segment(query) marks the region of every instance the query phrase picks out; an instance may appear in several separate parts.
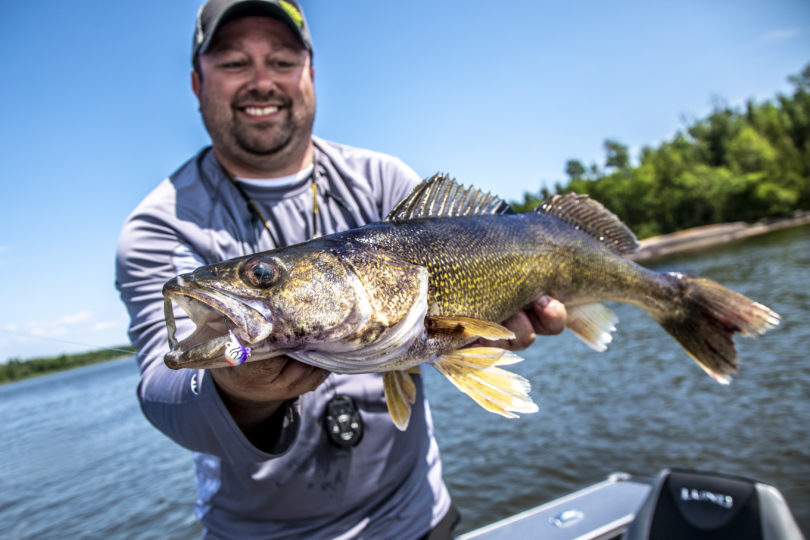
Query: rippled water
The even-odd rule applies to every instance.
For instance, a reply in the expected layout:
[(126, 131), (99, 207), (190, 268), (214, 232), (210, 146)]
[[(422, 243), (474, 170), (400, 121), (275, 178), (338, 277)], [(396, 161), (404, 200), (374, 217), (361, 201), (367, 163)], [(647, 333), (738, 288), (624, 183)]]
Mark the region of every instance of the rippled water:
[[(541, 412), (512, 421), (486, 413), (428, 367), (424, 370), (445, 467), (445, 478), (463, 515), (463, 532), (601, 480), (616, 470), (650, 477), (666, 466), (691, 467), (747, 476), (776, 485), (783, 493), (806, 535), (810, 528), (810, 367), (807, 357), (810, 329), (807, 318), (810, 307), (810, 227), (775, 233), (699, 254), (661, 261), (655, 268), (708, 276), (772, 307), (784, 317), (781, 325), (762, 339), (738, 339), (742, 370), (731, 386), (722, 387), (703, 374), (664, 331), (634, 307), (611, 305), (621, 322), (609, 351), (595, 354), (570, 334), (541, 339), (523, 355), (527, 361), (512, 367), (530, 379)], [(200, 530), (192, 514), (194, 487), (190, 454), (161, 435), (142, 417), (135, 396), (137, 370), (132, 359), (124, 359), (0, 387), (0, 538), (199, 538)]]
[(130, 358), (0, 386), (0, 539), (86, 538), (132, 539), (141, 538), (198, 538), (200, 529), (191, 512), (195, 490), (189, 453), (160, 434), (141, 415), (135, 394), (138, 374), (134, 360)]

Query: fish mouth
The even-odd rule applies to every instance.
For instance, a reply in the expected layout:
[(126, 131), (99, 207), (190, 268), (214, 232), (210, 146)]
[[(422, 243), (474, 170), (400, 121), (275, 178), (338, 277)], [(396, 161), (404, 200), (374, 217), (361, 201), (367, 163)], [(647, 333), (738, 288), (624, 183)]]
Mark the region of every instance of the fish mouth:
[[(268, 358), (282, 354), (276, 348), (264, 342), (272, 332), (274, 326), (263, 313), (259, 305), (251, 305), (251, 301), (234, 296), (222, 291), (206, 288), (182, 276), (177, 276), (163, 286), (164, 312), (168, 335), (170, 350), (164, 357), (164, 361), (171, 369), (190, 368), (212, 368), (232, 365), (223, 352), (230, 341), (235, 341), (240, 346), (251, 345), (251, 360)], [(194, 331), (182, 340), (177, 339), (173, 302), (180, 306), (195, 325)]]

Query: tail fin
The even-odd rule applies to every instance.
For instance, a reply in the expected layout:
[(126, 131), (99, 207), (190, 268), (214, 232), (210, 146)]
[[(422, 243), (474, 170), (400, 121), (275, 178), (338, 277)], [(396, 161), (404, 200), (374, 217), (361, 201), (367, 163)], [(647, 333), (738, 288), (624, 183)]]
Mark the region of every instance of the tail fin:
[(669, 312), (653, 314), (654, 318), (672, 335), (687, 352), (713, 379), (722, 384), (728, 384), (737, 372), (737, 355), (732, 337), (736, 332), (744, 336), (760, 335), (779, 324), (780, 316), (769, 308), (708, 279), (691, 277), (673, 273), (668, 277), (677, 280), (681, 296), (680, 308)]

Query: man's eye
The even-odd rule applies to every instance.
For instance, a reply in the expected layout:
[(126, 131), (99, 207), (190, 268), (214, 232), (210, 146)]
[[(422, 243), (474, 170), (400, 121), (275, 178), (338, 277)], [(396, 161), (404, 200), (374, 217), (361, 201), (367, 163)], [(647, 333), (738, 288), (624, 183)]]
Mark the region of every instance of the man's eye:
[(268, 65), (274, 69), (279, 70), (291, 70), (300, 67), (303, 63), (302, 59), (295, 55), (279, 55), (267, 59)]
[(238, 69), (246, 66), (247, 64), (246, 62), (242, 61), (230, 61), (228, 62), (224, 62), (220, 64), (220, 68), (221, 67), (225, 69)]

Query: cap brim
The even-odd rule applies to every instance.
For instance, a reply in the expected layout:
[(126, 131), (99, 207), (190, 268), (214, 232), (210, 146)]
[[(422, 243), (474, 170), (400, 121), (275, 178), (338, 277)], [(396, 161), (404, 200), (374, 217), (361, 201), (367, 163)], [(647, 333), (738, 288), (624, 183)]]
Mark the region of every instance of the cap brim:
[(216, 33), (220, 30), (222, 26), (236, 19), (249, 16), (266, 16), (283, 22), (297, 38), (303, 47), (312, 52), (311, 46), (306, 40), (301, 30), (284, 10), (278, 5), (258, 0), (247, 0), (234, 4), (224, 11), (213, 23), (205, 38), (194, 51), (194, 56), (207, 52)]

